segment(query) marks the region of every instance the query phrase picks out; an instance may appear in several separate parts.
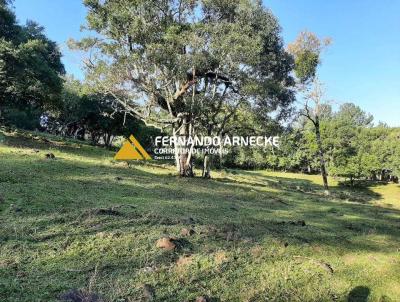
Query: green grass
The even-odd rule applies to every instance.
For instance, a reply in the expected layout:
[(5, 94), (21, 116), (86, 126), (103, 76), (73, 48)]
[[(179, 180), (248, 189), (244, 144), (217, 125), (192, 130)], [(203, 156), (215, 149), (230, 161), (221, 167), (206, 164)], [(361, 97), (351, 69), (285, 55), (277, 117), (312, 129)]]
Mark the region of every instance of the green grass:
[[(113, 161), (113, 152), (72, 141), (26, 133), (0, 133), (0, 286), (0, 301), (57, 301), (59, 295), (71, 289), (79, 289), (99, 294), (108, 301), (145, 301), (143, 287), (146, 283), (154, 288), (156, 301), (191, 301), (200, 295), (207, 295), (216, 301), (400, 301), (400, 186), (393, 184), (378, 184), (362, 189), (339, 188), (334, 180), (330, 180), (333, 185), (330, 196), (324, 196), (319, 176), (259, 171), (240, 171), (228, 170), (213, 174), (213, 180), (176, 178), (173, 167), (159, 165), (154, 161), (147, 164), (134, 163), (130, 165)], [(180, 232), (183, 227), (192, 227), (197, 233), (181, 240), (179, 249), (169, 252), (158, 249), (155, 244), (158, 239), (166, 235), (181, 238)], [(56, 160), (44, 159), (47, 152), (55, 153)], [(98, 210), (113, 208), (114, 212)], [(304, 220), (306, 225), (302, 226), (299, 220)]]

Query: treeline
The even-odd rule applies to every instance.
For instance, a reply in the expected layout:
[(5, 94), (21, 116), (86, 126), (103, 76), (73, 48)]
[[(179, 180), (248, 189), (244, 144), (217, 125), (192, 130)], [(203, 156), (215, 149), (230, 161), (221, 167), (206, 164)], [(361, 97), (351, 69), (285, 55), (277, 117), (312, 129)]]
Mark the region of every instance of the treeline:
[[(321, 135), (328, 174), (345, 178), (352, 186), (355, 180), (381, 180), (398, 182), (398, 178), (400, 174), (400, 128), (392, 128), (383, 123), (374, 126), (372, 115), (365, 112), (359, 107), (351, 103), (344, 103), (335, 113), (331, 106), (325, 105), (321, 117)], [(314, 130), (311, 122), (301, 116), (288, 127), (281, 130), (281, 143), (279, 149), (236, 149), (223, 159), (223, 166), (257, 169), (264, 168), (276, 170), (315, 174), (320, 173), (320, 166)]]
[(66, 77), (64, 83), (64, 87), (60, 97), (60, 106), (53, 110), (42, 113), (40, 120), (40, 128), (45, 131), (58, 135), (70, 137), (83, 140), (87, 140), (94, 144), (111, 147), (117, 137), (127, 137), (133, 133), (142, 141), (145, 146), (151, 145), (151, 137), (160, 134), (158, 130), (150, 127), (146, 127), (145, 124), (124, 110), (120, 104), (116, 101), (115, 97), (109, 94), (98, 93), (90, 89), (90, 87), (70, 77)]

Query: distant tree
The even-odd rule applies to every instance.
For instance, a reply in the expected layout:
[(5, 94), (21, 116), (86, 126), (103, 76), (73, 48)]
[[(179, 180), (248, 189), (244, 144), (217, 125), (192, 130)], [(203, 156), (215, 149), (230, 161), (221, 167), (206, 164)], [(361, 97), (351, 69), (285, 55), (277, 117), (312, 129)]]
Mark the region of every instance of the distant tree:
[(335, 120), (343, 124), (350, 124), (354, 126), (369, 127), (373, 126), (373, 116), (370, 114), (365, 112), (358, 106), (352, 103), (345, 103), (340, 106), (339, 110), (335, 115)]
[(396, 165), (391, 159), (398, 158), (398, 147), (396, 149), (395, 130), (383, 125), (373, 127), (373, 119), (372, 115), (365, 112), (359, 107), (351, 103), (346, 103), (341, 105), (338, 111), (334, 113), (332, 117), (326, 125), (323, 133), (325, 145), (324, 148), (329, 156), (329, 170), (331, 174), (347, 178), (353, 186), (355, 180), (364, 178), (367, 179), (382, 179), (384, 173), (387, 171), (397, 176)]
[[(330, 173), (333, 175), (344, 177), (350, 180), (351, 185), (354, 185), (354, 180), (363, 178), (367, 178), (373, 175), (379, 168), (379, 162), (376, 153), (372, 153), (370, 149), (371, 145), (368, 136), (367, 129), (355, 126), (355, 129), (349, 129), (348, 125), (342, 124), (338, 130), (336, 143), (332, 151), (332, 156), (329, 167), (330, 167)], [(347, 132), (346, 133), (346, 129), (351, 131)]]
[[(88, 9), (88, 29), (96, 31), (99, 37), (84, 39), (77, 43), (71, 43), (81, 49), (92, 51), (92, 56), (87, 60), (88, 78), (101, 92), (114, 95), (124, 108), (147, 124), (163, 129), (169, 127), (173, 135), (188, 137), (200, 132), (218, 134), (224, 126), (224, 119), (234, 117), (233, 113), (243, 102), (259, 108), (260, 112), (270, 112), (280, 107), (288, 106), (293, 100), (293, 92), (290, 88), (293, 83), (290, 73), (293, 67), (291, 57), (285, 52), (280, 36), (280, 29), (277, 21), (270, 11), (264, 8), (260, 1), (191, 0), (145, 1), (117, 0), (113, 1), (85, 0), (84, 2)], [(184, 147), (182, 151), (176, 154), (177, 168), (181, 176), (193, 176), (191, 152), (187, 152), (188, 145), (180, 146), (176, 144), (176, 148)], [(200, 123), (201, 118), (209, 119), (211, 129)]]
[(368, 143), (364, 151), (370, 156), (374, 156), (376, 164), (371, 166), (371, 161), (366, 164), (370, 168), (370, 178), (384, 180), (391, 176), (393, 181), (398, 181), (400, 174), (400, 128), (391, 128), (385, 125), (380, 124), (378, 126), (365, 129), (364, 132), (365, 139)]
[[(391, 169), (392, 170), (392, 174), (395, 175), (394, 181), (399, 182), (400, 174), (400, 130), (399, 128), (395, 128), (391, 131), (390, 135), (390, 139), (387, 144), (387, 146), (384, 150), (388, 153), (384, 153), (383, 157), (387, 154), (387, 157), (384, 157), (387, 160), (385, 161)], [(382, 157), (382, 151), (380, 155)]]
[[(159, 134), (159, 131), (152, 130), (144, 126), (142, 122), (134, 117), (127, 115), (123, 108), (113, 96), (94, 92), (89, 89), (85, 84), (70, 77), (66, 77), (65, 83), (61, 99), (61, 104), (54, 110), (48, 112), (49, 117), (48, 130), (60, 135), (83, 139), (89, 136), (93, 144), (98, 144), (101, 142), (106, 146), (110, 147), (117, 136), (128, 136), (133, 133), (140, 138), (145, 133), (149, 135), (154, 135)], [(148, 141), (144, 139), (140, 141), (146, 145)]]

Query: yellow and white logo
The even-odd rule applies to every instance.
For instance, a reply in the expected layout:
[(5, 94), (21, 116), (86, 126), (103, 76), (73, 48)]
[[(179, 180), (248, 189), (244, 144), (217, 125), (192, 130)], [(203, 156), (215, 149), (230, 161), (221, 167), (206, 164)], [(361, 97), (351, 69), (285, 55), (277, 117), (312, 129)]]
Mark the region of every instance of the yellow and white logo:
[(149, 155), (135, 138), (133, 135), (130, 135), (129, 139), (124, 142), (121, 148), (117, 153), (114, 158), (116, 160), (151, 160), (151, 158)]

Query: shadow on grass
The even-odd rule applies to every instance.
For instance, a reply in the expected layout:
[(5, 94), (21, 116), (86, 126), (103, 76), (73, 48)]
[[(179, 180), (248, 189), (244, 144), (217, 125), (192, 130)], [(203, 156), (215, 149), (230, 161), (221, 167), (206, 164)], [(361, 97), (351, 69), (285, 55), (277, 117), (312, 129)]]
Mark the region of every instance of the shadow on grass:
[(100, 158), (107, 154), (110, 154), (110, 150), (99, 146), (93, 146), (86, 142), (77, 140), (49, 135), (45, 135), (41, 133), (19, 131), (12, 134), (8, 134), (4, 136), (3, 144), (10, 147), (25, 149), (34, 149), (44, 151), (56, 150), (75, 155), (84, 156), (94, 158)]
[(367, 302), (370, 294), (370, 290), (368, 287), (364, 286), (358, 286), (354, 288), (350, 291), (350, 292), (347, 299), (348, 302)]
[[(12, 154), (1, 159), (0, 182), (5, 203), (0, 206), (0, 216), (3, 227), (0, 231), (0, 241), (15, 253), (40, 253), (50, 250), (55, 255), (30, 264), (29, 256), (14, 270), (26, 269), (34, 281), (51, 274), (59, 284), (52, 289), (56, 294), (70, 286), (80, 286), (86, 279), (89, 272), (100, 262), (102, 273), (133, 276), (145, 266), (167, 267), (176, 261), (181, 254), (191, 253), (208, 254), (216, 251), (240, 246), (244, 252), (265, 242), (277, 244), (282, 248), (304, 248), (305, 254), (310, 252), (309, 246), (333, 249), (339, 254), (349, 252), (370, 251), (389, 252), (398, 246), (400, 239), (399, 210), (379, 207), (368, 204), (372, 199), (379, 199), (381, 195), (371, 192), (348, 191), (347, 199), (354, 202), (354, 196), (366, 194), (364, 203), (347, 202), (337, 196), (343, 192), (336, 188), (331, 196), (321, 195), (322, 187), (309, 181), (279, 177), (272, 177), (243, 172), (248, 178), (237, 175), (229, 175), (223, 179), (206, 180), (199, 178), (189, 179), (148, 171), (137, 165), (128, 167), (104, 165), (99, 165), (94, 162), (76, 162), (68, 159), (48, 160)], [(190, 226), (196, 229), (196, 235), (182, 241), (182, 248), (172, 254), (162, 252), (154, 248), (155, 240), (164, 235), (178, 235), (181, 228)], [(82, 150), (61, 146), (60, 151), (82, 155)], [(368, 235), (385, 236), (385, 241), (369, 240)], [(355, 287), (350, 295), (357, 297), (364, 291)], [(39, 284), (42, 290), (51, 280), (46, 279)], [(67, 266), (78, 267), (78, 271), (64, 271)], [(93, 157), (92, 150), (87, 150), (87, 157)], [(291, 257), (289, 252), (281, 257)], [(15, 280), (11, 273), (9, 280)], [(43, 150), (49, 147), (44, 143)], [(25, 148), (37, 148), (33, 145)], [(75, 277), (78, 281), (70, 282)]]
[[(31, 216), (45, 224), (46, 215), (65, 213), (78, 223), (83, 223), (82, 212), (95, 208), (107, 208), (117, 205), (133, 205), (138, 208), (131, 210), (121, 209), (129, 214), (119, 216), (103, 215), (99, 222), (109, 224), (107, 228), (118, 227), (123, 228), (133, 224), (144, 227), (151, 225), (167, 226), (181, 224), (181, 217), (194, 217), (198, 225), (217, 229), (214, 240), (230, 245), (227, 237), (235, 233), (236, 239), (249, 239), (256, 243), (271, 237), (288, 244), (316, 244), (328, 246), (340, 246), (346, 250), (368, 249), (381, 251), (384, 247), (372, 242), (353, 241), (355, 237), (370, 234), (391, 236), (394, 241), (399, 240), (400, 232), (397, 227), (400, 210), (374, 207), (370, 205), (337, 201), (331, 197), (318, 196), (284, 188), (274, 192), (263, 191), (263, 186), (254, 186), (252, 182), (217, 180), (189, 179), (166, 175), (160, 175), (138, 169), (133, 166), (129, 168), (102, 166), (79, 162), (79, 170), (73, 161), (65, 160), (51, 161), (37, 160), (33, 173), (38, 177), (22, 180), (26, 191), (45, 193), (45, 200), (40, 195), (40, 200), (24, 203), (20, 197), (15, 205), (21, 210), (12, 214), (21, 217)], [(18, 175), (20, 169), (25, 169), (23, 163), (10, 159), (3, 161)], [(93, 229), (89, 225), (87, 230), (78, 229), (81, 234), (94, 234), (99, 230)], [(297, 224), (297, 221), (304, 221), (304, 226)], [(285, 178), (280, 178), (281, 183), (285, 182)], [(2, 182), (7, 182), (6, 178), (2, 178)]]
[[(306, 179), (287, 178), (278, 176), (267, 176), (262, 174), (262, 172), (246, 171), (242, 171), (240, 173), (257, 179), (257, 181), (251, 181), (256, 186), (268, 186), (285, 190), (293, 190), (312, 195), (323, 195), (324, 190), (323, 186)], [(339, 186), (331, 187), (330, 190), (331, 198), (336, 198), (341, 200), (352, 201), (360, 203), (367, 203), (373, 200), (375, 201), (381, 199), (381, 195), (370, 189), (383, 183), (379, 182), (371, 182), (373, 181), (364, 183), (364, 185), (352, 187), (343, 185), (339, 182)]]

